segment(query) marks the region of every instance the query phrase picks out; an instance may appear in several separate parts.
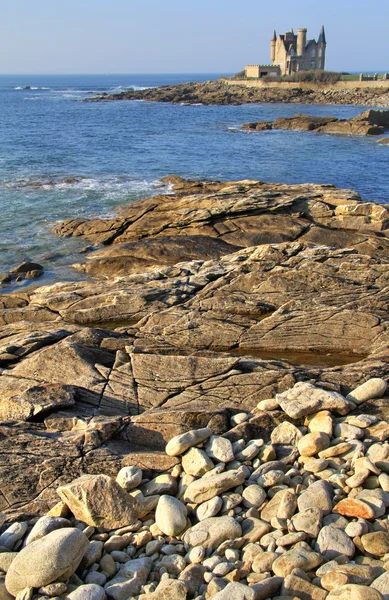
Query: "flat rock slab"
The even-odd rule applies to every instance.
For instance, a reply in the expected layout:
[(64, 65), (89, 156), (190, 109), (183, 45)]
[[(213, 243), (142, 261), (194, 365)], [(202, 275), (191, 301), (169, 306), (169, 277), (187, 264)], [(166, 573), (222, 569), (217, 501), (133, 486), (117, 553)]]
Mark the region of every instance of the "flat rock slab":
[(105, 475), (85, 475), (68, 484), (58, 488), (57, 492), (76, 518), (92, 526), (98, 527), (104, 530), (110, 530), (131, 525), (136, 521), (140, 508), (137, 502), (113, 479)]

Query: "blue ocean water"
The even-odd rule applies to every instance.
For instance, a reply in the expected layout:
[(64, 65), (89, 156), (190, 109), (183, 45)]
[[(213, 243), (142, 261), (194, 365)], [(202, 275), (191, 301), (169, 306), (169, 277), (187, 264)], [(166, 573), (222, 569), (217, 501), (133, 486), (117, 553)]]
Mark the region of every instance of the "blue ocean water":
[(376, 143), (376, 139), (282, 131), (251, 133), (238, 131), (243, 122), (258, 120), (268, 120), (301, 112), (317, 115), (331, 115), (348, 118), (361, 112), (362, 107), (350, 106), (271, 104), (228, 106), (176, 105), (130, 101), (103, 103), (79, 102), (95, 93), (121, 91), (127, 88), (139, 88), (218, 78), (220, 74), (184, 75), (0, 76), (0, 273), (27, 259), (41, 262), (46, 268), (44, 282), (77, 277), (68, 265), (78, 260), (85, 244), (76, 239), (59, 239), (50, 232), (57, 221), (84, 216), (112, 215), (119, 206), (160, 191), (160, 177), (172, 173), (187, 177), (233, 180), (247, 178), (286, 183), (303, 182), (329, 183), (357, 190), (365, 200), (389, 204), (389, 183), (388, 178), (389, 148)]

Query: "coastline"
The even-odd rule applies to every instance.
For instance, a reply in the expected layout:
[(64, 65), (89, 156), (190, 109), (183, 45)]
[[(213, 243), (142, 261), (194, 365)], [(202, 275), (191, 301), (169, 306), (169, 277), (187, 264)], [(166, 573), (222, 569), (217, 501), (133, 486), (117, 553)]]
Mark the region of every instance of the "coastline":
[[(72, 220), (59, 225), (56, 233), (102, 244), (98, 250), (88, 255), (84, 268), (93, 280), (59, 284), (1, 296), (1, 433), (18, 448), (28, 438), (29, 450), (9, 468), (1, 468), (3, 495), (15, 499), (0, 506), (9, 515), (46, 511), (51, 507), (58, 481), (68, 482), (74, 473), (95, 471), (110, 474), (127, 460), (151, 470), (168, 468), (160, 454), (169, 438), (186, 430), (188, 423), (207, 423), (222, 412), (253, 411), (259, 402), (304, 380), (344, 393), (371, 377), (389, 377), (389, 323), (387, 317), (387, 274), (389, 270), (389, 206), (363, 202), (355, 192), (324, 185), (278, 185), (253, 181), (227, 182), (187, 181), (174, 176), (167, 179), (175, 188), (175, 195), (157, 196), (131, 204), (113, 219), (88, 221)], [(76, 449), (80, 432), (68, 435), (69, 427), (80, 420), (88, 424), (88, 453), (83, 460)], [(43, 435), (47, 480), (40, 479), (41, 463), (33, 459)], [(6, 473), (18, 473), (12, 483)]]
[[(339, 82), (331, 85), (327, 84), (320, 86), (312, 84), (276, 83), (264, 84), (260, 82), (223, 80), (201, 83), (188, 83), (177, 85), (168, 85), (150, 89), (126, 91), (115, 94), (103, 94), (83, 100), (87, 102), (116, 101), (123, 100), (143, 100), (153, 102), (160, 102), (213, 105), (235, 105), (257, 103), (277, 103), (281, 102), (315, 104), (331, 104), (373, 106), (382, 107), (389, 106), (389, 82), (363, 82), (359, 85)], [(368, 85), (372, 83), (381, 85)]]

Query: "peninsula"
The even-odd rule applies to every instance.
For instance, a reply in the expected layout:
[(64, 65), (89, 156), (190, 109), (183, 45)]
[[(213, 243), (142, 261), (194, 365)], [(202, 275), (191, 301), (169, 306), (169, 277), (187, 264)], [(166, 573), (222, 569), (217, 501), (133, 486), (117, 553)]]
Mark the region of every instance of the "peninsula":
[(114, 94), (105, 93), (83, 100), (87, 102), (116, 101), (125, 100), (142, 100), (152, 102), (167, 102), (175, 104), (234, 105), (249, 103), (278, 103), (283, 102), (313, 104), (347, 104), (383, 107), (389, 106), (389, 80), (374, 82), (339, 82), (332, 84), (324, 84), (281, 82), (270, 82), (245, 80), (223, 79), (202, 83), (198, 82), (164, 86), (142, 90), (130, 90)]

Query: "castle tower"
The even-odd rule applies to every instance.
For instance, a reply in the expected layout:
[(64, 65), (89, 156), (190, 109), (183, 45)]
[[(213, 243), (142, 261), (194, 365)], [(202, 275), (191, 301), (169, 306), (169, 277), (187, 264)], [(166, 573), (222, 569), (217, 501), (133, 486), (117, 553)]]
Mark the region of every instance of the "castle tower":
[(318, 44), (318, 57), (317, 68), (323, 70), (324, 70), (325, 66), (325, 61), (326, 45), (326, 39), (324, 25), (323, 25), (321, 29), (317, 44)]
[(276, 31), (274, 30), (273, 36), (271, 41), (270, 44), (270, 59), (272, 63), (273, 64), (274, 64), (276, 53), (276, 39), (277, 41)]
[(303, 57), (305, 52), (306, 42), (307, 29), (305, 28), (300, 28), (298, 29), (297, 30), (297, 56), (302, 57)]

